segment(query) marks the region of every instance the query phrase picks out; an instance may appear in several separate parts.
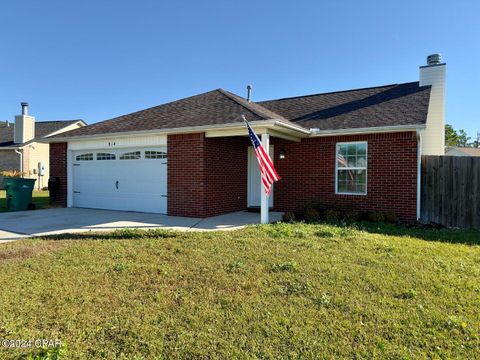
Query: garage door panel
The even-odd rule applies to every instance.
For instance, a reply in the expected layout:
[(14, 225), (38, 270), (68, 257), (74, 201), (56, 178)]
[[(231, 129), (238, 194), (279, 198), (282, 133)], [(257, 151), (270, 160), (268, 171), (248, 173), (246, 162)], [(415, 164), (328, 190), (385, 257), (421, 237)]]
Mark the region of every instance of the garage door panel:
[[(154, 150), (166, 152), (166, 147), (151, 149), (128, 149), (119, 151), (105, 150), (95, 150), (79, 151), (74, 153), (73, 174), (73, 206), (80, 207), (146, 212), (167, 213), (167, 159), (144, 159), (144, 150)], [(119, 155), (130, 151), (135, 152), (142, 151), (142, 159), (119, 160)], [(96, 156), (98, 152), (108, 153), (117, 155), (115, 160), (97, 160)], [(77, 156), (85, 153), (94, 153), (93, 160), (85, 161), (76, 161)]]
[(115, 196), (102, 193), (92, 193), (88, 194), (74, 194), (75, 207), (106, 209), (129, 211), (166, 213), (167, 209), (167, 205), (166, 198), (159, 196), (143, 195), (145, 196), (138, 196), (138, 194), (122, 194), (122, 196)]
[(116, 174), (115, 181), (118, 181), (122, 192), (144, 193), (166, 195), (166, 185), (167, 175), (166, 177), (167, 169), (166, 164), (159, 164), (148, 161), (135, 161), (135, 164), (128, 164), (124, 167), (120, 167), (119, 171)]

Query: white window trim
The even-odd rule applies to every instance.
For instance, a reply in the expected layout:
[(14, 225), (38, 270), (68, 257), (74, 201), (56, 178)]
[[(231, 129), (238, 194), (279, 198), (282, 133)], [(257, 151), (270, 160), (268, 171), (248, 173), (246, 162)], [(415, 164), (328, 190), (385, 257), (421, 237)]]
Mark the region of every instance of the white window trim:
[[(118, 156), (117, 152), (113, 151), (110, 151), (106, 150), (108, 151), (97, 151), (95, 154), (95, 160), (98, 161), (114, 161), (118, 160)], [(113, 156), (113, 158), (109, 158), (107, 157), (99, 159), (100, 154), (101, 155), (106, 155)]]
[[(118, 152), (117, 157), (118, 155), (118, 160), (124, 161), (133, 160), (141, 160), (143, 159), (142, 154), (143, 152), (140, 150), (135, 150), (133, 151), (122, 151)], [(127, 155), (132, 156), (132, 154), (136, 154), (136, 153), (140, 154), (138, 158), (131, 157), (125, 158), (122, 159), (122, 156), (126, 156)]]
[[(85, 152), (87, 153), (77, 154), (75, 157), (75, 161), (94, 161), (95, 157), (95, 153), (93, 152)], [(83, 158), (88, 155), (91, 155), (91, 159), (90, 159)], [(82, 158), (80, 157), (84, 157)]]
[[(68, 150), (72, 152), (72, 161), (76, 163), (82, 162), (113, 161), (117, 162), (120, 161), (122, 162), (130, 160), (135, 161), (154, 161), (154, 160), (166, 162), (168, 159), (168, 152), (166, 146), (150, 146), (148, 147), (137, 147), (117, 149), (94, 149)], [(119, 159), (123, 155), (132, 152), (137, 152), (138, 150), (140, 153), (140, 159)], [(159, 152), (164, 154), (164, 157), (160, 158), (156, 158), (146, 159), (146, 152), (148, 151)], [(77, 160), (76, 156), (88, 154), (86, 153), (93, 153), (93, 160), (85, 161), (87, 160)], [(96, 156), (101, 153), (111, 154), (115, 156), (115, 159), (108, 159), (98, 160)]]
[[(168, 156), (167, 152), (166, 151), (151, 149), (147, 149), (143, 151), (143, 155), (145, 160), (166, 160)], [(147, 152), (154, 153), (162, 154), (162, 157), (147, 157)]]
[[(345, 195), (366, 196), (368, 193), (368, 141), (353, 141), (351, 142), (336, 142), (335, 153), (335, 195)], [(350, 144), (366, 144), (366, 167), (355, 167), (341, 168), (340, 170), (365, 170), (365, 193), (349, 192), (338, 192), (338, 170), (339, 170), (337, 158), (338, 158), (339, 145), (347, 145)]]

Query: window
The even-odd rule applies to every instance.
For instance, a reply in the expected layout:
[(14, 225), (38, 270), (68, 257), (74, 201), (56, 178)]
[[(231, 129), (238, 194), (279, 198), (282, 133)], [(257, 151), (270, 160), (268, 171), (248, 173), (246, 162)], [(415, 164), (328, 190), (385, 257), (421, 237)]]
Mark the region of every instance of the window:
[(118, 158), (121, 160), (137, 160), (141, 158), (141, 152), (139, 151), (133, 151), (135, 152), (130, 152), (124, 153)]
[(336, 193), (341, 194), (350, 194), (365, 195), (367, 192), (367, 142), (353, 142), (351, 143), (337, 143), (336, 152)]
[(167, 158), (167, 154), (166, 152), (158, 151), (145, 151), (145, 159), (163, 159)]
[(85, 154), (77, 155), (76, 157), (76, 161), (88, 161), (93, 160), (93, 153), (87, 153)]
[(96, 159), (99, 160), (115, 160), (116, 158), (115, 154), (109, 153), (97, 153), (96, 155)]

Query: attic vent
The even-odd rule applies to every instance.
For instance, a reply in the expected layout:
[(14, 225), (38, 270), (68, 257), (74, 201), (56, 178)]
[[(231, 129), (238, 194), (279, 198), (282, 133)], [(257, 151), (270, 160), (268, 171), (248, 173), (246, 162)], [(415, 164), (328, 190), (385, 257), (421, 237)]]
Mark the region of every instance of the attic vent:
[(440, 64), (442, 61), (441, 54), (432, 54), (427, 56), (427, 65), (431, 65)]

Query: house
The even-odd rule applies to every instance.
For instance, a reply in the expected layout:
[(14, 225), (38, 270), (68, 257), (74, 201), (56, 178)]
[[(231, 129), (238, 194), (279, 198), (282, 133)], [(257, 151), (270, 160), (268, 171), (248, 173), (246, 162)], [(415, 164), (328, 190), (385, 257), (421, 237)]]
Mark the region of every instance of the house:
[(470, 156), (476, 157), (480, 157), (480, 148), (470, 147), (450, 147), (446, 149), (445, 155), (452, 156), (463, 156), (472, 157)]
[(276, 168), (282, 179), (275, 184), (268, 203), (272, 209), (280, 211), (295, 210), (310, 201), (319, 201), (330, 206), (341, 206), (364, 211), (393, 212), (402, 219), (416, 219), (419, 213), (420, 185), (420, 160), (422, 154), (444, 154), (444, 117), (445, 65), (437, 54), (427, 57), (427, 65), (420, 67), (420, 81), (255, 102), (221, 89), (211, 91), (87, 126), (50, 137), (51, 174), (60, 184), (50, 200), (62, 206), (151, 212), (201, 218), (260, 206), (262, 195), (259, 171), (241, 115), (246, 117), (271, 153)]
[[(22, 103), (22, 114), (15, 117), (15, 121), (12, 125), (9, 121), (0, 121), (0, 171), (11, 170), (16, 170), (24, 173), (26, 177), (37, 179), (35, 187), (39, 189), (46, 187), (49, 176), (49, 145), (38, 141), (43, 138), (72, 130), (87, 125), (81, 120), (44, 121), (40, 122), (36, 122), (33, 116), (28, 115), (28, 103)], [(0, 185), (3, 189), (3, 177), (0, 176)]]

